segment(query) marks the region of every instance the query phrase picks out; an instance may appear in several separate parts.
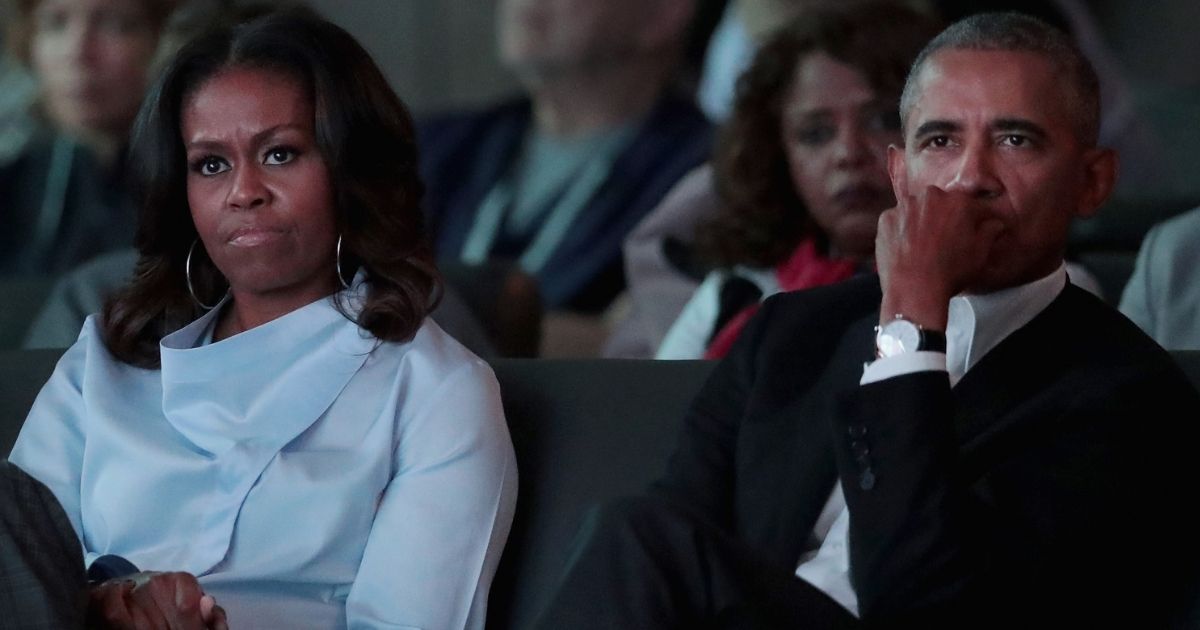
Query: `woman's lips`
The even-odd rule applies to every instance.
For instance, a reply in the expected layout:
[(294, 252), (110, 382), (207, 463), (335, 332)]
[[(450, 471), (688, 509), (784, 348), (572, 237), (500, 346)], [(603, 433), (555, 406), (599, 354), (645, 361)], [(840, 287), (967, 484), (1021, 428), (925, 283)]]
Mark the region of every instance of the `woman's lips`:
[(257, 227), (246, 227), (238, 229), (231, 233), (227, 241), (228, 244), (239, 247), (251, 247), (261, 245), (269, 241), (279, 238), (283, 233), (281, 230)]

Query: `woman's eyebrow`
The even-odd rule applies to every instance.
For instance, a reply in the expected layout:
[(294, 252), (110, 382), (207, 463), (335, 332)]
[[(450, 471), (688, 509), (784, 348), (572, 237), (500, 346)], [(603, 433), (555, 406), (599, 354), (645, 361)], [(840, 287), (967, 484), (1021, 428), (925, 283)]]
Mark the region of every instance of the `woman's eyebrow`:
[[(282, 131), (294, 130), (299, 131), (304, 131), (302, 126), (291, 123), (281, 123), (255, 133), (251, 138), (251, 144), (259, 144), (264, 140)], [(212, 150), (224, 148), (227, 144), (221, 141), (202, 138), (185, 142), (185, 148), (189, 150), (197, 149)]]

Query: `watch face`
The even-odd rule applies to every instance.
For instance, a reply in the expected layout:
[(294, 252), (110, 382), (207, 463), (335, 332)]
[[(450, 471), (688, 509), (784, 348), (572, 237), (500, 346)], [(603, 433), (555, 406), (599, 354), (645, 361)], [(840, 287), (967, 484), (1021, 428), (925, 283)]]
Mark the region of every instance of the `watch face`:
[(880, 330), (876, 340), (877, 350), (880, 357), (889, 357), (904, 353), (917, 351), (921, 338), (920, 330), (914, 323), (900, 318), (884, 325)]

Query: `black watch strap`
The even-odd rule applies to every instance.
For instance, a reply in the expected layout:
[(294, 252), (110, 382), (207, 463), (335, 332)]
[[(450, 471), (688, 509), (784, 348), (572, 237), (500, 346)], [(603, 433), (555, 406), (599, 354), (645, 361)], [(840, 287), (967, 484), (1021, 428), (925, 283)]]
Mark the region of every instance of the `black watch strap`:
[(919, 351), (926, 351), (946, 353), (947, 347), (947, 342), (946, 335), (941, 331), (925, 329), (921, 328), (921, 338)]

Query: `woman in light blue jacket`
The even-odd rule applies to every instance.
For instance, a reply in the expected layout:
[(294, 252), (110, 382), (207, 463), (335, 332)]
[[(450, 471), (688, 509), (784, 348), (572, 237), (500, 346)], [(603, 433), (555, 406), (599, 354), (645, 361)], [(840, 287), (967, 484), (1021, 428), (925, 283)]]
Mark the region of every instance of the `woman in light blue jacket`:
[[(424, 242), (412, 126), (407, 112), (365, 51), (345, 31), (306, 12), (287, 12), (209, 35), (184, 47), (155, 85), (136, 122), (132, 148), (143, 191), (137, 270), (133, 282), (87, 322), (35, 403), (10, 459), (52, 490), (81, 541), (86, 564), (112, 554), (155, 574), (91, 587), (91, 616), (113, 626), (132, 615), (201, 615), (214, 628), (213, 597), (238, 628), (483, 628), (488, 590), (512, 519), (517, 471), (491, 369), (425, 317), (437, 301), (439, 281)], [(197, 601), (173, 607), (143, 593), (195, 577)]]

